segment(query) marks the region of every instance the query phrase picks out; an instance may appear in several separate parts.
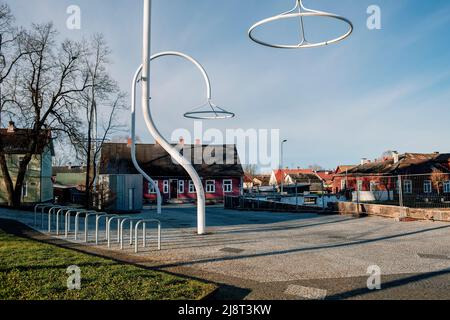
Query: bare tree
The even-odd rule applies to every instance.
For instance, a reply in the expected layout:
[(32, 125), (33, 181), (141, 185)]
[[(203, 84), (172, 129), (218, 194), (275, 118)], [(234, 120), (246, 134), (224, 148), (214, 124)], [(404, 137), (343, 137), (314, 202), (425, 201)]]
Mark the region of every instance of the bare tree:
[(0, 165), (7, 191), (9, 206), (19, 206), (21, 202), (23, 184), (29, 163), (41, 141), (43, 132), (53, 132), (56, 139), (66, 136), (75, 136), (81, 123), (77, 115), (79, 94), (90, 88), (89, 75), (85, 73), (81, 67), (81, 63), (86, 54), (83, 44), (67, 40), (59, 44), (56, 41), (57, 33), (52, 23), (37, 25), (33, 25), (30, 31), (23, 31), (18, 46), (21, 56), (6, 78), (9, 100), (3, 104), (15, 118), (14, 120), (23, 128), (28, 128), (29, 135), (27, 141), (26, 151), (19, 165), (17, 177), (14, 184), (9, 172), (5, 154), (0, 144)]
[(244, 169), (244, 173), (253, 180), (256, 176), (258, 172), (258, 167), (257, 165), (253, 165), (249, 164), (250, 165), (245, 165), (243, 169)]
[(79, 156), (86, 165), (85, 194), (85, 204), (87, 208), (93, 205), (92, 196), (96, 181), (98, 177), (98, 159), (104, 143), (113, 135), (125, 129), (125, 124), (120, 120), (118, 116), (120, 112), (127, 108), (125, 101), (126, 95), (120, 91), (118, 84), (112, 78), (108, 71), (111, 52), (107, 45), (103, 36), (99, 34), (93, 36), (86, 46), (89, 48), (89, 52), (84, 61), (84, 70), (89, 76), (89, 88), (80, 94), (80, 101), (83, 108), (83, 116), (85, 125), (82, 128), (82, 135), (76, 135), (73, 137)]
[(439, 172), (433, 172), (431, 175), (431, 181), (434, 187), (437, 191), (438, 195), (440, 195), (441, 189), (442, 189), (444, 184), (448, 179), (447, 175)]

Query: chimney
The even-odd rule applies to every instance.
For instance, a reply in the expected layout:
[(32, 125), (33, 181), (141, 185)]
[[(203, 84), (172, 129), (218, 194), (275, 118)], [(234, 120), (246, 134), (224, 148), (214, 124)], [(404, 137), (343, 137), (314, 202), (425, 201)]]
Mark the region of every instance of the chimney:
[(184, 137), (181, 136), (179, 139), (179, 144), (184, 146), (185, 145), (185, 141)]
[(67, 167), (68, 167), (69, 170), (73, 169), (72, 168), (72, 164), (73, 163), (69, 162)]
[(394, 164), (397, 164), (399, 161), (399, 153), (397, 151), (393, 151), (392, 153), (394, 161)]
[(9, 121), (9, 125), (7, 131), (7, 133), (15, 133), (16, 129), (14, 121)]
[(364, 165), (368, 163), (368, 162), (367, 158), (362, 158), (361, 161), (361, 165)]
[(201, 140), (200, 139), (196, 139), (195, 141), (195, 145), (201, 145)]

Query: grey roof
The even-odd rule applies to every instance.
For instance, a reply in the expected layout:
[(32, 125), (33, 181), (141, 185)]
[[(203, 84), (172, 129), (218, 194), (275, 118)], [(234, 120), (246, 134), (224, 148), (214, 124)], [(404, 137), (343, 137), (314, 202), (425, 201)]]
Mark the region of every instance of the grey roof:
[[(30, 139), (36, 135), (35, 131), (30, 129), (17, 129), (13, 132), (8, 132), (8, 129), (0, 129), (0, 149), (6, 154), (23, 154), (27, 153), (30, 149)], [(42, 154), (45, 150), (46, 147), (49, 147), (54, 156), (53, 142), (52, 141), (51, 130), (40, 130), (38, 134), (38, 142), (34, 150), (32, 150), (33, 154)]]
[[(244, 172), (240, 162), (236, 146), (232, 145), (205, 146), (199, 145), (185, 145), (182, 153), (187, 155), (190, 151), (191, 155), (191, 159), (194, 163), (194, 167), (201, 177), (244, 177)], [(170, 156), (160, 145), (154, 144), (139, 144), (136, 146), (137, 160), (143, 170), (153, 177), (188, 177), (187, 173), (180, 165), (173, 162)], [(130, 148), (127, 144), (117, 143), (107, 143), (102, 147), (100, 173), (103, 174), (138, 174), (131, 160), (131, 152)], [(196, 164), (193, 160), (202, 152), (211, 153), (219, 158), (224, 159), (224, 164), (216, 163), (208, 164), (203, 161), (197, 161), (202, 164)], [(204, 148), (210, 148), (208, 151)]]
[(450, 161), (450, 154), (442, 154), (436, 153), (430, 154), (410, 153), (406, 153), (399, 156), (399, 161), (395, 164), (393, 158), (386, 159), (382, 161), (373, 162), (358, 166), (348, 171), (347, 174), (362, 175), (368, 175), (372, 174), (377, 175), (397, 175), (420, 174), (424, 174), (436, 172), (450, 173), (449, 167)]

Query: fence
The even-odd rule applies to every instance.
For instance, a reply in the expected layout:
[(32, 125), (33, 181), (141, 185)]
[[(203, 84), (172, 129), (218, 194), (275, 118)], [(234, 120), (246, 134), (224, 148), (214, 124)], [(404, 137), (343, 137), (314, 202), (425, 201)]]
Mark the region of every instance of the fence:
[(382, 204), (389, 205), (412, 208), (436, 208), (443, 209), (450, 208), (450, 174), (436, 172), (429, 174), (407, 175), (388, 176), (374, 175), (343, 177), (341, 180), (341, 187), (339, 191), (340, 198), (356, 203)]
[(247, 197), (249, 196), (242, 197), (230, 196), (226, 196), (224, 202), (224, 208), (227, 209), (248, 210), (253, 211), (260, 211), (283, 212), (290, 212), (309, 213), (322, 212), (327, 211), (327, 208), (323, 208), (322, 206), (310, 206), (297, 204), (285, 203), (282, 202), (281, 196), (276, 197), (272, 199), (265, 199), (254, 197)]

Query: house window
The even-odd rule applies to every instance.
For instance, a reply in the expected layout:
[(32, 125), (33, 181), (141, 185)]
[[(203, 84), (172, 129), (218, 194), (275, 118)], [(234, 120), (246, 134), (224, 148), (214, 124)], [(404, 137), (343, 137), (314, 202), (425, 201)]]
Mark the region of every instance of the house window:
[(445, 181), (444, 184), (444, 193), (450, 193), (450, 181)]
[(344, 179), (342, 180), (341, 181), (341, 190), (346, 190), (347, 188), (347, 181), (348, 180)]
[(184, 194), (185, 188), (185, 181), (183, 180), (179, 180), (178, 185), (178, 194)]
[(232, 180), (224, 180), (223, 183), (223, 189), (224, 193), (231, 193), (233, 191), (233, 187)]
[(370, 184), (370, 191), (373, 192), (378, 191), (378, 183), (375, 181), (371, 181)]
[(428, 180), (424, 181), (424, 193), (432, 193), (432, 182)]
[(163, 192), (164, 194), (168, 194), (169, 192), (169, 182), (168, 180), (164, 180), (163, 185)]
[(410, 180), (405, 180), (404, 183), (404, 193), (407, 194), (412, 194), (412, 181)]
[(149, 194), (156, 194), (157, 192), (156, 187), (155, 189), (155, 185), (158, 186), (158, 182), (159, 181), (155, 180), (154, 181), (155, 184), (154, 184), (150, 182), (149, 181), (148, 186)]
[(23, 186), (22, 187), (22, 197), (24, 197), (24, 198), (28, 196), (28, 182), (24, 182)]
[(359, 192), (363, 191), (363, 182), (364, 181), (361, 180), (357, 181), (357, 191), (361, 191)]
[(192, 193), (196, 193), (195, 189), (195, 185), (194, 185), (193, 181), (189, 181), (189, 193), (194, 194)]
[(207, 180), (206, 183), (206, 192), (209, 193), (215, 193), (216, 189), (215, 191), (215, 180)]

